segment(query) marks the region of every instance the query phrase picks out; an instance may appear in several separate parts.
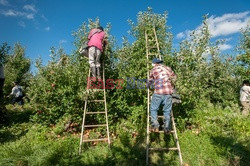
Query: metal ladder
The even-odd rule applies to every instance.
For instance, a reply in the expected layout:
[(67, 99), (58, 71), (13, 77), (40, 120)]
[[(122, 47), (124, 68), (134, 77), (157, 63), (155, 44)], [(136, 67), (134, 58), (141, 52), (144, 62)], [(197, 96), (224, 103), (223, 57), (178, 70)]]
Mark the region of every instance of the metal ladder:
[[(84, 108), (82, 125), (80, 142), (79, 153), (80, 154), (82, 150), (82, 146), (83, 142), (92, 142), (107, 141), (110, 148), (110, 144), (109, 127), (108, 122), (107, 105), (106, 98), (105, 79), (105, 70), (104, 61), (102, 64), (102, 79), (101, 84), (102, 82), (101, 88), (97, 89), (90, 89), (89, 86), (92, 80), (88, 78), (90, 78), (90, 73), (91, 75), (90, 68), (89, 71), (88, 75), (87, 92), (87, 96), (85, 100)], [(85, 129), (88, 128), (95, 128), (98, 127), (106, 127), (106, 138), (87, 139), (85, 139), (83, 138)], [(104, 124), (85, 124), (85, 122), (87, 115), (99, 115), (97, 114), (101, 114), (105, 115), (105, 119), (106, 123)], [(92, 112), (88, 111), (88, 106), (87, 108), (89, 102), (94, 103), (103, 103), (105, 111), (98, 111)], [(103, 100), (97, 99), (90, 99), (89, 95), (91, 91), (98, 92), (103, 92)]]
[[(147, 129), (146, 148), (146, 164), (149, 165), (149, 159), (150, 151), (177, 151), (179, 156), (180, 164), (181, 165), (183, 165), (182, 156), (181, 152), (178, 138), (176, 128), (173, 113), (173, 109), (171, 112), (171, 118), (172, 126), (173, 130), (171, 130), (170, 134), (174, 134), (174, 136), (176, 147), (170, 147), (172, 148), (167, 147), (159, 148), (150, 147), (151, 143), (150, 142), (150, 134), (152, 133), (149, 128), (150, 122), (150, 98), (151, 100), (150, 91), (148, 87), (147, 96)], [(152, 60), (153, 57), (156, 57), (160, 59), (161, 60), (159, 44), (155, 28), (154, 26), (152, 29), (147, 29), (146, 28), (145, 33), (146, 51), (147, 61)], [(147, 77), (149, 80), (149, 72), (148, 70)], [(149, 70), (149, 63), (147, 63), (147, 67)], [(162, 116), (158, 116), (158, 118), (165, 118)], [(164, 131), (160, 131), (157, 133), (164, 133)], [(153, 30), (153, 33), (148, 33)]]

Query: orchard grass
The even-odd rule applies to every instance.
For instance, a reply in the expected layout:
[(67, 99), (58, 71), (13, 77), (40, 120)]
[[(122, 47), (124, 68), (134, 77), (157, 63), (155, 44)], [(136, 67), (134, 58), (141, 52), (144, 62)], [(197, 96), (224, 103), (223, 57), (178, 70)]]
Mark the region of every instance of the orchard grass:
[[(80, 133), (60, 132), (60, 136), (56, 131), (56, 124), (53, 128), (34, 123), (29, 118), (34, 112), (30, 106), (24, 106), (24, 112), (18, 108), (14, 110), (12, 106), (7, 106), (9, 119), (8, 124), (0, 128), (0, 165), (80, 165), (145, 165), (145, 151), (146, 126), (138, 129), (132, 125), (134, 117), (130, 117), (122, 120), (115, 124), (111, 124), (111, 135), (112, 143), (109, 149), (107, 143), (84, 144), (82, 154), (78, 155)], [(193, 117), (189, 117), (191, 126), (183, 130), (178, 132), (184, 163), (191, 165), (249, 165), (250, 157), (250, 149), (249, 145), (250, 131), (250, 123), (247, 117), (243, 117), (237, 110), (237, 108), (230, 108), (223, 109), (220, 107), (216, 107), (208, 104), (203, 110), (193, 110)], [(178, 165), (178, 155), (173, 151), (168, 153), (152, 153), (150, 156), (150, 161), (152, 165)], [(157, 147), (164, 146), (174, 146), (173, 140), (169, 137), (156, 134), (152, 136), (152, 145)], [(181, 128), (182, 124), (177, 122), (177, 128)]]

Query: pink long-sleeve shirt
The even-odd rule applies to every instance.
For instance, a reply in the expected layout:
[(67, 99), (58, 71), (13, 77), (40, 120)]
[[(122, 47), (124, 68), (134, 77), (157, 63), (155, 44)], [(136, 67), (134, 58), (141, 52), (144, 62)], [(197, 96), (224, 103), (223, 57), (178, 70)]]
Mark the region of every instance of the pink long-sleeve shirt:
[(89, 47), (94, 46), (98, 48), (99, 49), (101, 50), (99, 51), (103, 51), (103, 41), (105, 37), (105, 32), (98, 29), (92, 29), (89, 34), (88, 37), (89, 40), (88, 45)]

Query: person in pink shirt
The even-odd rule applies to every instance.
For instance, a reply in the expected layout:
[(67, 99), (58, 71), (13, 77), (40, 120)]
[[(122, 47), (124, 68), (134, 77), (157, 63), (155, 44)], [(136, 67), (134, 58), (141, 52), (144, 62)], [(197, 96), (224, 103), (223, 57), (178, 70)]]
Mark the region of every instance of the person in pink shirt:
[(100, 60), (101, 54), (103, 51), (103, 50), (107, 43), (106, 37), (106, 33), (104, 32), (103, 27), (100, 26), (100, 27), (92, 29), (89, 34), (88, 37), (89, 43), (88, 41), (88, 46), (89, 62), (91, 70), (92, 76), (93, 77), (97, 77), (98, 79), (102, 78), (100, 76), (100, 66), (101, 68)]

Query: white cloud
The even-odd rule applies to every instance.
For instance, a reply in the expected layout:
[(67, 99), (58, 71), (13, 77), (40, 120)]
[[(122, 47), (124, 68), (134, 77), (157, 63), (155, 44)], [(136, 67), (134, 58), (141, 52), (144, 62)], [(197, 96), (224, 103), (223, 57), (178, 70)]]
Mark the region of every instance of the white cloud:
[(185, 33), (183, 32), (179, 32), (181, 33), (178, 33), (176, 37), (178, 38), (176, 39), (180, 39), (185, 38)]
[(8, 10), (3, 10), (2, 9), (1, 14), (5, 16), (19, 17), (23, 17), (29, 19), (34, 19), (34, 14), (31, 13), (21, 12), (14, 10), (10, 9)]
[(37, 10), (34, 5), (26, 5), (22, 8), (27, 11), (31, 11), (35, 13), (37, 12)]
[(48, 20), (42, 13), (41, 17), (44, 21), (48, 21)]
[(8, 10), (6, 11), (1, 11), (1, 15), (2, 14), (6, 16), (17, 16), (18, 15), (16, 11), (12, 10)]
[(250, 20), (250, 11), (246, 11), (248, 12), (235, 13), (225, 14), (224, 15), (220, 17), (211, 16), (208, 20), (209, 30), (212, 36), (212, 37), (223, 36), (224, 36), (240, 32), (241, 29), (246, 27), (248, 23)]
[(59, 41), (59, 44), (67, 43), (67, 40), (63, 39)]
[[(250, 22), (250, 11), (245, 11), (247, 12), (235, 13), (231, 13), (225, 14), (219, 17), (217, 17), (213, 15), (212, 16), (208, 18), (208, 26), (210, 33), (212, 37), (225, 36), (233, 34), (240, 32), (240, 30), (246, 28), (246, 27)], [(188, 37), (191, 31), (189, 30), (184, 31), (186, 32), (181, 32), (176, 35), (177, 38), (179, 39)], [(194, 30), (198, 31), (201, 27), (201, 25), (200, 25)]]
[(229, 38), (222, 39), (226, 42), (228, 42), (232, 40), (234, 38), (231, 37)]
[(26, 27), (26, 25), (23, 21), (19, 21), (18, 24), (20, 26), (24, 28)]
[(26, 14), (26, 18), (29, 19), (34, 19), (34, 14)]
[(45, 31), (50, 31), (50, 27), (49, 26), (45, 28)]
[(4, 6), (8, 6), (9, 4), (10, 3), (6, 0), (0, 0), (0, 4)]
[(228, 44), (222, 44), (218, 46), (220, 51), (224, 51), (232, 48), (232, 46)]

